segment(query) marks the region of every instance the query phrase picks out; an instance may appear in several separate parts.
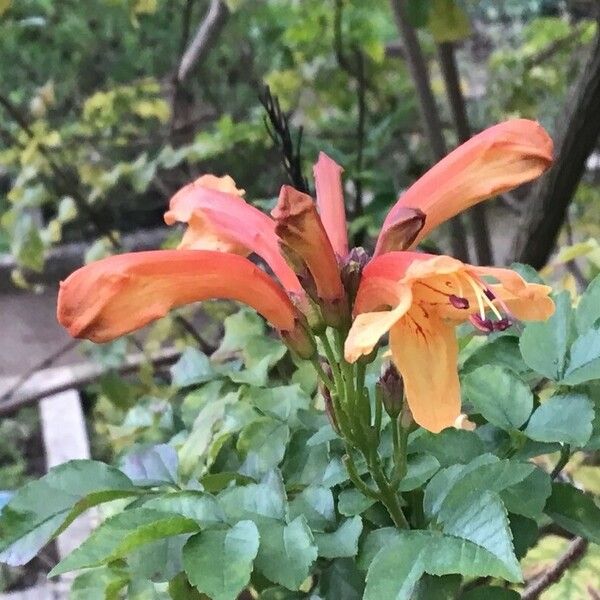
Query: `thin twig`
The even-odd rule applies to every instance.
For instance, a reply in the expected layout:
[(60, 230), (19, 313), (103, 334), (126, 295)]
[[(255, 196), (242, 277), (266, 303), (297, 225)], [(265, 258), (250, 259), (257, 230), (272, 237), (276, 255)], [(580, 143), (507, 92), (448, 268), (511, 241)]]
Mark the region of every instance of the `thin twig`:
[(560, 474), (563, 468), (565, 467), (569, 460), (571, 455), (571, 449), (569, 444), (564, 444), (561, 448), (560, 457), (557, 463), (553, 469), (550, 475), (552, 480), (556, 479)]
[(266, 114), (264, 121), (268, 133), (273, 142), (280, 152), (284, 168), (292, 185), (301, 192), (309, 193), (308, 182), (302, 172), (301, 145), (303, 130), (301, 126), (298, 130), (296, 142), (294, 142), (288, 118), (282, 110), (278, 98), (272, 94), (269, 87), (265, 86), (259, 95), (259, 100), (265, 110)]
[(229, 15), (229, 10), (226, 4), (223, 0), (211, 0), (211, 4), (192, 41), (182, 57), (178, 70), (177, 77), (180, 82), (185, 80), (194, 66), (198, 64), (209, 52), (225, 24)]
[(4, 402), (10, 400), (17, 391), (36, 373), (41, 370), (51, 367), (57, 360), (76, 347), (81, 341), (74, 339), (65, 344), (60, 348), (29, 369), (19, 377), (15, 383), (4, 393), (0, 397), (0, 402)]
[(116, 369), (109, 369), (100, 365), (92, 364), (82, 365), (73, 369), (74, 373), (72, 377), (49, 386), (36, 386), (31, 390), (25, 390), (23, 385), (21, 390), (14, 394), (12, 399), (6, 402), (0, 403), (0, 417), (11, 415), (17, 412), (24, 407), (33, 405), (46, 398), (72, 389), (80, 389), (92, 383), (111, 371), (115, 371), (121, 375), (127, 375), (135, 372), (143, 364), (149, 363), (155, 368), (171, 365), (180, 357), (180, 352), (175, 349), (167, 349), (151, 357), (141, 354), (128, 358), (126, 363)]
[(569, 545), (566, 551), (558, 560), (553, 567), (551, 567), (526, 588), (521, 597), (522, 600), (537, 600), (544, 591), (552, 585), (558, 582), (569, 568), (579, 561), (586, 552), (588, 545), (588, 540), (577, 536)]

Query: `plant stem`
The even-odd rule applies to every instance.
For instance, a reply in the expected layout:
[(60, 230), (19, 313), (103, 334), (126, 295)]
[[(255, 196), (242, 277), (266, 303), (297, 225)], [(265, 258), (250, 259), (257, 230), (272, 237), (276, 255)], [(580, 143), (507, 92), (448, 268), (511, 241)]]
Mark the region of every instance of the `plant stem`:
[(569, 444), (564, 444), (561, 448), (560, 457), (557, 463), (551, 473), (551, 479), (556, 479), (569, 460), (571, 455), (571, 448)]

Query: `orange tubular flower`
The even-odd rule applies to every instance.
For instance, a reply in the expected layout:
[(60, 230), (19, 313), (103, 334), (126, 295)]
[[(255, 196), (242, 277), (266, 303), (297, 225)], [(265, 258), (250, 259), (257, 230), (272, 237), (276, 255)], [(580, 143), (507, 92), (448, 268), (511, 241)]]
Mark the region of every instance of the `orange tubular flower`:
[(313, 170), (315, 180), (317, 201), (320, 217), (336, 255), (340, 258), (344, 258), (348, 253), (348, 247), (347, 228), (341, 174), (344, 170), (328, 156), (321, 152)]
[(322, 308), (324, 320), (330, 325), (339, 326), (344, 322), (347, 314), (346, 295), (342, 284), (338, 262), (328, 236), (311, 197), (290, 186), (283, 186), (276, 206), (271, 213), (276, 222), (276, 232), (286, 250), (290, 251), (294, 261), (299, 260), (308, 271), (314, 282), (319, 303)]
[[(376, 247), (375, 255), (392, 250), (402, 250), (413, 248), (432, 230), (443, 222), (483, 200), (494, 196), (538, 177), (548, 168), (552, 160), (553, 142), (539, 123), (522, 118), (504, 122), (485, 130), (457, 148), (428, 171), (402, 195), (385, 220)], [(425, 216), (422, 229), (413, 235), (413, 230), (409, 228), (409, 234), (399, 235), (398, 230), (417, 220), (420, 214)]]
[(177, 307), (202, 300), (220, 298), (236, 300), (252, 306), (278, 329), (284, 337), (304, 344), (302, 327), (299, 313), (281, 287), (246, 258), (231, 254), (211, 251), (161, 250), (117, 255), (89, 264), (70, 275), (60, 286), (57, 314), (59, 322), (68, 329), (73, 337), (86, 338), (96, 342), (106, 342), (142, 327)]
[[(436, 432), (453, 425), (460, 412), (460, 392), (457, 370), (458, 348), (454, 327), (468, 319), (477, 327), (487, 332), (503, 330), (510, 326), (513, 319), (539, 320), (548, 318), (554, 312), (554, 304), (548, 296), (550, 288), (544, 285), (528, 284), (516, 273), (506, 269), (475, 267), (446, 256), (437, 256), (412, 252), (393, 252), (375, 258), (365, 269), (354, 307), (356, 316), (345, 345), (346, 359), (351, 362), (370, 353), (384, 334), (390, 331), (390, 343), (393, 359), (403, 378), (408, 404), (416, 422), (430, 431)], [(497, 283), (488, 283), (484, 278), (494, 278)]]
[(241, 197), (244, 192), (236, 188), (233, 179), (227, 176), (219, 178), (212, 175), (204, 175), (175, 194), (170, 202), (170, 208), (165, 214), (165, 222), (169, 225), (179, 222), (187, 223), (188, 227), (178, 249), (216, 250), (245, 256), (253, 252), (260, 256), (269, 266), (285, 288), (292, 293), (299, 294), (303, 292), (297, 277), (280, 253), (279, 240), (275, 232), (275, 222), (256, 208), (249, 204)]

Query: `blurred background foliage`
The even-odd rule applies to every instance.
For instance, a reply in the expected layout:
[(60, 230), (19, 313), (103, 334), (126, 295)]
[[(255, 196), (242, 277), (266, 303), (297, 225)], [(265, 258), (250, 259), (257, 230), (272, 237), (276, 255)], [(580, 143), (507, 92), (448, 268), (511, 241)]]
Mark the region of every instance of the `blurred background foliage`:
[[(410, 183), (432, 163), (427, 139), (420, 127), (418, 102), (388, 1), (359, 2), (348, 0), (278, 0), (211, 2), (196, 0), (98, 0), (91, 2), (37, 0), (5, 1), (0, 4), (3, 65), (0, 69), (0, 102), (4, 116), (0, 122), (0, 250), (15, 257), (14, 283), (27, 285), (22, 271), (41, 272), (49, 248), (64, 242), (85, 241), (89, 246), (88, 260), (118, 249), (122, 233), (162, 226), (162, 213), (172, 192), (205, 171), (233, 174), (253, 201), (273, 197), (284, 180), (279, 157), (265, 129), (259, 93), (267, 83), (296, 129), (303, 128), (302, 153), (307, 175), (319, 149), (329, 153), (344, 166), (353, 233), (366, 244), (399, 191)], [(435, 59), (435, 43), (454, 42), (472, 131), (510, 116), (535, 117), (553, 132), (563, 109), (566, 93), (578, 76), (596, 31), (591, 4), (558, 0), (504, 1), (413, 0), (406, 3), (409, 20), (418, 29), (449, 148), (458, 142), (444, 95), (444, 82)], [(600, 219), (597, 187), (591, 172), (589, 185), (583, 185), (570, 212), (582, 225), (581, 236), (596, 236)], [(181, 79), (180, 63), (198, 28), (217, 3), (223, 10), (208, 48)]]

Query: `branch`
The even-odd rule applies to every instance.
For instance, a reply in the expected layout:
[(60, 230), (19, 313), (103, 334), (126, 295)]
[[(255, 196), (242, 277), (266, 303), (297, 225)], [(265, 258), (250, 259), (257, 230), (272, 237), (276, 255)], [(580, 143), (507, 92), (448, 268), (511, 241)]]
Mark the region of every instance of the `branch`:
[(553, 250), (557, 238), (566, 217), (567, 209), (575, 194), (579, 183), (585, 172), (587, 158), (594, 149), (600, 134), (600, 47), (600, 32), (599, 30), (586, 64), (565, 105), (565, 109), (559, 118), (559, 123), (563, 126), (558, 128), (555, 164), (549, 171), (534, 187), (527, 204), (522, 225), (513, 245), (513, 255), (516, 261), (530, 264), (537, 269), (543, 267)]
[(211, 4), (192, 41), (183, 55), (178, 70), (177, 78), (179, 82), (183, 82), (187, 77), (194, 66), (203, 60), (210, 50), (221, 32), (229, 16), (229, 10), (223, 0), (211, 0)]
[[(403, 38), (406, 61), (417, 92), (418, 104), (424, 129), (430, 144), (435, 160), (439, 160), (445, 156), (447, 151), (441, 122), (431, 86), (428, 68), (420, 46), (416, 32), (410, 23), (406, 13), (405, 0), (391, 0), (391, 5), (400, 34)], [(468, 260), (468, 252), (466, 231), (460, 217), (459, 215), (450, 221), (452, 250), (455, 256), (462, 260)]]
[[(456, 61), (454, 45), (451, 41), (437, 44), (438, 58), (445, 84), (445, 88), (459, 142), (464, 143), (471, 137), (472, 132), (469, 124), (465, 101), (462, 90)], [(478, 263), (484, 265), (493, 263), (493, 258), (484, 205), (479, 203), (468, 211), (475, 244), (475, 249)]]
[(570, 567), (576, 563), (582, 558), (586, 551), (588, 546), (588, 541), (580, 537), (576, 537), (569, 545), (566, 551), (558, 560), (554, 566), (550, 568), (525, 589), (521, 597), (522, 600), (537, 600), (544, 591), (552, 585), (560, 580), (567, 570)]
[[(34, 404), (47, 397), (72, 389), (81, 389), (113, 370), (93, 363), (89, 363), (72, 368), (70, 376), (58, 381), (54, 380), (51, 386), (39, 382), (45, 380), (44, 371), (38, 372), (38, 377), (30, 379), (27, 383), (14, 392), (10, 400), (0, 403), (0, 417), (11, 415), (23, 408)], [(151, 357), (141, 354), (129, 357), (125, 363), (115, 371), (122, 375), (134, 373), (143, 364), (150, 363), (156, 368), (173, 364), (180, 357), (180, 352), (175, 349), (166, 349)]]

